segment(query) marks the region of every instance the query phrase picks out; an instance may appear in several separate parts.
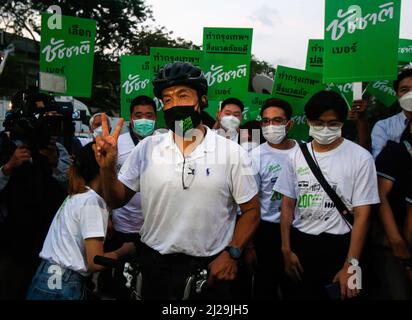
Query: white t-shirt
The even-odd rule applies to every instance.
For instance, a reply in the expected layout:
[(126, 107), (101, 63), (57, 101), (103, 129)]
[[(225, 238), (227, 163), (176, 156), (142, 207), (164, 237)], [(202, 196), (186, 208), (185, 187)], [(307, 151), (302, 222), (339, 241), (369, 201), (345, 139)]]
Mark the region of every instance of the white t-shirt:
[(297, 142), (295, 142), (295, 146), (288, 150), (282, 150), (271, 147), (267, 141), (250, 152), (254, 172), (259, 191), (260, 207), (262, 220), (274, 223), (280, 223), (280, 217), (281, 195), (273, 190), (273, 187), (278, 178), (280, 173), (289, 154), (296, 151), (299, 146)]
[[(140, 193), (138, 191), (132, 198), (124, 207), (113, 210), (112, 213), (113, 226), (116, 231), (129, 234), (130, 233), (138, 233), (143, 223), (143, 216), (142, 212), (141, 205)], [(120, 135), (118, 141), (118, 155), (117, 168), (119, 172), (121, 167), (122, 166), (132, 151), (136, 147), (131, 137), (129, 132)]]
[[(258, 192), (255, 180), (252, 173), (251, 162), (246, 152), (237, 144), (218, 135), (206, 127), (207, 133), (204, 139), (188, 157), (184, 160), (181, 152), (174, 142), (172, 132), (146, 138), (134, 149), (120, 171), (119, 180), (132, 190), (140, 191), (144, 222), (140, 231), (141, 241), (162, 254), (177, 253), (183, 253), (188, 255), (205, 257), (213, 255), (221, 251), (231, 241), (235, 226), (236, 212), (234, 203), (241, 204), (251, 200)], [(183, 189), (183, 182), (187, 188)]]
[(105, 237), (109, 212), (105, 202), (94, 190), (90, 189), (87, 192), (68, 197), (66, 198), (53, 219), (39, 256), (43, 259), (61, 266), (78, 272), (84, 275), (88, 275), (87, 268), (87, 261), (84, 243), (84, 239)]
[[(299, 148), (288, 156), (288, 160), (277, 181), (274, 188), (277, 192), (297, 200), (295, 208), (293, 226), (302, 232), (315, 235), (322, 233), (339, 234), (344, 234), (350, 231), (344, 220), (313, 174)], [(315, 152), (315, 157), (320, 168), (327, 181), (340, 197), (350, 211), (355, 207), (379, 203), (376, 169), (371, 154), (358, 145), (345, 139), (338, 147), (333, 150), (321, 153)], [(307, 143), (309, 151), (313, 157), (311, 144)]]

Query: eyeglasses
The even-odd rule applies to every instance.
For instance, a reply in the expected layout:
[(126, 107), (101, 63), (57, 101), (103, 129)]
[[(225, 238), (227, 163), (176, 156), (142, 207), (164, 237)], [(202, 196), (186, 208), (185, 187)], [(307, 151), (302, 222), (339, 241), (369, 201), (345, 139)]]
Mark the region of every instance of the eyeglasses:
[(260, 121), (263, 126), (267, 126), (273, 123), (273, 125), (282, 125), (286, 124), (288, 120), (284, 118), (280, 117), (274, 117), (272, 118), (262, 118), (261, 121)]
[(328, 122), (318, 121), (313, 121), (309, 122), (310, 126), (316, 131), (320, 131), (324, 129), (326, 127), (332, 131), (337, 131), (341, 129), (343, 125), (343, 123), (339, 121), (332, 121)]
[(189, 188), (192, 184), (194, 180), (195, 172), (195, 163), (186, 164), (186, 159), (185, 157), (183, 162), (182, 169), (182, 184), (183, 190), (189, 189)]

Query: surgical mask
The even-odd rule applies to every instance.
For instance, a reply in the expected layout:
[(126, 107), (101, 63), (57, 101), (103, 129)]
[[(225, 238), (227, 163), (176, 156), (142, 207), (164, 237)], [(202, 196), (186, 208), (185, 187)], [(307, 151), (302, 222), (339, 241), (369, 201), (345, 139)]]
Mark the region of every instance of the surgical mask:
[(93, 133), (93, 137), (96, 138), (97, 136), (101, 136), (103, 132), (102, 130), (102, 126), (97, 127), (96, 129), (94, 129)]
[(286, 125), (276, 125), (278, 126), (272, 125), (268, 125), (270, 126), (266, 126), (262, 127), (262, 132), (265, 139), (270, 143), (274, 144), (278, 144), (282, 142), (285, 139), (286, 135)]
[(175, 106), (169, 109), (164, 110), (165, 121), (168, 128), (176, 134), (183, 137), (190, 131), (198, 126), (201, 122), (201, 118), (200, 113), (195, 110), (195, 106)]
[(332, 143), (338, 139), (341, 135), (341, 128), (338, 129), (340, 130), (332, 130), (329, 128), (325, 126), (324, 128), (320, 130), (316, 130), (313, 126), (310, 126), (309, 135), (313, 137), (315, 141), (322, 145), (328, 145)]
[(243, 148), (244, 149), (248, 152), (249, 152), (255, 148), (259, 146), (259, 143), (258, 143), (254, 141), (246, 141), (248, 142), (244, 142), (240, 144)]
[(412, 112), (412, 91), (411, 91), (407, 93), (400, 98), (399, 99), (400, 106), (406, 111)]
[(141, 118), (143, 119), (139, 119), (133, 120), (133, 131), (138, 135), (143, 138), (148, 136), (152, 134), (154, 130), (155, 122), (154, 120)]
[(224, 130), (225, 129), (227, 131), (234, 131), (238, 129), (240, 125), (241, 121), (237, 118), (235, 116), (229, 115), (230, 116), (225, 116), (221, 118), (220, 123)]

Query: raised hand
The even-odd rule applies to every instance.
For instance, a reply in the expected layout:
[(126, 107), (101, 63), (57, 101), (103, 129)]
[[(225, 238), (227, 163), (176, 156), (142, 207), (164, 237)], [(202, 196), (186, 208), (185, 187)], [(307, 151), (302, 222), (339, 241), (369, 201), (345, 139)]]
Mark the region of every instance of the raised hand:
[(102, 135), (96, 137), (96, 143), (93, 147), (95, 154), (97, 163), (99, 164), (100, 168), (115, 169), (116, 164), (117, 160), (117, 141), (121, 131), (123, 125), (124, 119), (121, 117), (112, 135), (110, 135), (109, 130), (107, 118), (106, 113), (101, 113), (102, 121)]

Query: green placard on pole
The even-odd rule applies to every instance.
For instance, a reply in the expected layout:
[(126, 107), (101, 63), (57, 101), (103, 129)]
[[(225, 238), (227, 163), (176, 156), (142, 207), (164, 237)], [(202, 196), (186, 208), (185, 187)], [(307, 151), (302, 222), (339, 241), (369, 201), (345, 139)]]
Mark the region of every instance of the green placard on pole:
[(46, 91), (57, 93), (66, 96), (87, 97), (91, 97), (91, 91), (93, 71), (94, 51), (94, 46), (96, 30), (96, 20), (78, 18), (67, 16), (61, 16), (62, 21), (61, 26), (52, 24), (49, 18), (53, 15), (49, 13), (42, 13), (41, 20), (40, 67), (40, 89)]
[(412, 62), (412, 40), (408, 39), (399, 39), (399, 43), (398, 60), (401, 62), (408, 63)]
[(272, 96), (268, 94), (257, 93), (253, 92), (248, 92), (246, 98), (245, 97), (244, 102), (245, 108), (243, 114), (243, 121), (244, 123), (250, 121), (256, 120), (260, 121), (260, 110), (264, 102)]
[(306, 123), (306, 118), (304, 114), (304, 106), (308, 99), (315, 93), (326, 88), (322, 83), (322, 75), (317, 73), (309, 72), (302, 70), (290, 68), (282, 66), (278, 66), (272, 91), (272, 96), (286, 101), (290, 103), (292, 107), (293, 113), (294, 126), (289, 133), (289, 136), (294, 139), (303, 140), (308, 140), (308, 127)]
[(252, 39), (253, 29), (247, 28), (204, 28), (203, 37), (203, 46), (204, 54), (202, 68), (208, 81), (209, 91), (208, 97), (212, 100), (223, 100), (229, 97), (234, 97), (242, 99), (247, 95), (250, 69)]
[(323, 83), (339, 83), (384, 80), (392, 80), (396, 78), (397, 72), (399, 41), (400, 7), (401, 1), (375, 0), (353, 0), (349, 1), (335, 0), (327, 0), (325, 8), (325, 42)]
[(130, 112), (130, 104), (133, 99), (140, 95), (145, 95), (153, 97), (153, 91), (150, 76), (150, 56), (121, 56), (121, 115), (125, 120), (129, 120)]
[(393, 81), (384, 80), (382, 81), (378, 81), (369, 83), (366, 89), (366, 93), (367, 92), (371, 95), (376, 97), (381, 103), (388, 107), (389, 107), (394, 103), (395, 103), (397, 99), (397, 95), (393, 87)]
[(306, 65), (306, 71), (312, 72), (323, 73), (323, 62), (324, 46), (324, 42), (322, 38), (322, 40), (314, 39), (310, 39), (308, 43), (308, 47)]

